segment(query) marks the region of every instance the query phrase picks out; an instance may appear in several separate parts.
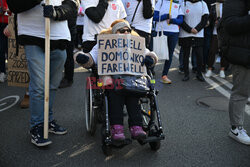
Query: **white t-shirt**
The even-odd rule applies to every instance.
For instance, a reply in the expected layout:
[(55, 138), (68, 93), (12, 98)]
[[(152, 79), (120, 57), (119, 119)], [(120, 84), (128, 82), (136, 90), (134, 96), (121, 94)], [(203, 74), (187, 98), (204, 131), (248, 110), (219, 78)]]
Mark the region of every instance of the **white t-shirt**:
[[(201, 21), (202, 16), (209, 13), (207, 5), (204, 1), (199, 1), (195, 3), (192, 3), (188, 1), (186, 1), (186, 5), (184, 2), (183, 6), (184, 12), (185, 15), (184, 20), (191, 28), (195, 28)], [(204, 37), (204, 29), (200, 30), (197, 34), (189, 33), (185, 31), (181, 28), (180, 30), (179, 37), (183, 38), (186, 37)]]
[[(222, 10), (223, 4), (221, 2), (219, 5), (219, 9), (220, 13), (219, 12), (220, 17), (219, 15), (220, 19), (222, 16)], [(217, 30), (216, 26), (214, 26), (213, 35), (217, 35)], [(217, 15), (217, 17), (218, 17), (218, 16)]]
[[(153, 17), (149, 19), (145, 19), (143, 16), (143, 2), (141, 1), (139, 5), (135, 14), (135, 16), (132, 24), (131, 24), (134, 13), (137, 5), (138, 5), (138, 1), (136, 0), (122, 0), (126, 11), (127, 12), (127, 16), (126, 19), (131, 25), (132, 26), (139, 30), (149, 33), (151, 33), (152, 25), (152, 23)], [(154, 9), (155, 5), (155, 0), (151, 0), (152, 6)]]
[(82, 2), (78, 11), (77, 22), (76, 20), (76, 25), (84, 25), (84, 15), (80, 15), (85, 13), (83, 5), (83, 2)]
[[(164, 20), (160, 22), (156, 22), (156, 31), (160, 31), (175, 32), (179, 32), (179, 26), (175, 24), (170, 24), (168, 25), (166, 20)], [(164, 14), (169, 14), (170, 6), (170, 1), (168, 0), (158, 0), (158, 2), (156, 4), (155, 11), (159, 11), (159, 17)], [(184, 14), (181, 7), (180, 8), (180, 4), (172, 2), (171, 15), (173, 19), (174, 19), (178, 17), (178, 15), (184, 15)]]
[[(110, 27), (113, 22), (118, 19), (122, 19), (126, 17), (127, 15), (125, 11), (124, 7), (121, 0), (111, 0), (113, 1), (108, 1), (109, 5), (103, 18), (101, 22), (97, 23), (95, 23), (86, 16), (88, 15), (85, 15), (84, 20), (84, 33), (82, 38), (83, 40), (83, 42), (88, 40), (90, 41), (94, 41), (95, 34), (97, 34), (101, 32), (101, 30), (105, 29)], [(83, 3), (85, 10), (90, 7), (95, 7), (98, 5), (99, 1), (100, 0), (84, 0)]]
[[(45, 38), (45, 19), (43, 16), (43, 8), (41, 4), (39, 4), (33, 8), (17, 15), (18, 17), (18, 35), (25, 35), (37, 37), (41, 38)], [(71, 39), (70, 32), (69, 30), (67, 21), (55, 21), (51, 18), (50, 31), (50, 38), (51, 40), (55, 40), (64, 39), (70, 41)], [(53, 5), (57, 6), (61, 5), (62, 0), (55, 0), (54, 2), (53, 0)]]

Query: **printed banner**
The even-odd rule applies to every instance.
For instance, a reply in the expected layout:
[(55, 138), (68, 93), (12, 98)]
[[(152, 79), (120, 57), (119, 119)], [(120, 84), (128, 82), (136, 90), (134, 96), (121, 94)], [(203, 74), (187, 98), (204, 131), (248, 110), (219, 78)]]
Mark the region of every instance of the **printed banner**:
[(144, 59), (145, 47), (145, 40), (144, 38), (131, 35), (111, 34), (106, 34), (104, 35), (98, 35), (98, 75), (112, 75), (123, 74), (138, 75), (142, 75), (142, 74), (146, 75), (146, 67), (141, 65)]
[(17, 56), (16, 53), (16, 43), (14, 27), (14, 17), (12, 16), (10, 17), (9, 18), (9, 23), (8, 25), (11, 35), (8, 40), (8, 76), (7, 78), (8, 82), (8, 86), (15, 86), (24, 87), (28, 87), (29, 80), (30, 80), (28, 72), (27, 60), (26, 59), (24, 50), (23, 46), (20, 46), (19, 44), (19, 52)]

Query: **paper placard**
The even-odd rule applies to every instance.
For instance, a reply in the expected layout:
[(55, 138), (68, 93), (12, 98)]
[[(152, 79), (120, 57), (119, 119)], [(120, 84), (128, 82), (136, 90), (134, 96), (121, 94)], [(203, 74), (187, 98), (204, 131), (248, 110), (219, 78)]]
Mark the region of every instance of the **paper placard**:
[(14, 27), (14, 17), (12, 16), (9, 17), (9, 22), (8, 27), (11, 34), (11, 35), (8, 40), (8, 76), (7, 78), (8, 82), (8, 86), (15, 86), (24, 87), (28, 87), (29, 81), (30, 80), (28, 72), (28, 67), (26, 58), (24, 50), (24, 47), (19, 45), (19, 52), (17, 57), (16, 52), (16, 43)]
[(104, 35), (98, 35), (97, 41), (98, 45), (98, 75), (115, 75), (119, 74), (142, 75), (146, 75), (146, 67), (141, 65), (144, 59), (145, 47), (145, 40), (144, 38), (131, 35), (111, 34), (106, 34)]

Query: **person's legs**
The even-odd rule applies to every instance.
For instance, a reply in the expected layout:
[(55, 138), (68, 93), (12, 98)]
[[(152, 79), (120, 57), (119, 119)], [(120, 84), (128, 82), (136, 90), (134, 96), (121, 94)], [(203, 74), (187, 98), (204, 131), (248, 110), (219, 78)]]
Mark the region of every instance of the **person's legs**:
[(115, 90), (108, 90), (108, 101), (109, 119), (111, 127), (111, 135), (113, 140), (119, 140), (117, 141), (123, 140), (125, 139), (123, 123), (123, 109), (125, 102), (125, 97), (121, 95), (113, 91)]
[(198, 80), (203, 82), (204, 80), (204, 78), (203, 78), (201, 70), (202, 70), (202, 59), (203, 59), (202, 55), (203, 51), (203, 47), (201, 46), (196, 46), (198, 47), (193, 47), (193, 50), (196, 56), (197, 64), (197, 70), (196, 77)]
[(136, 126), (142, 126), (142, 120), (141, 109), (139, 103), (139, 98), (131, 96), (129, 96), (125, 98), (125, 102), (129, 118), (128, 119), (129, 127)]
[[(59, 88), (65, 88), (71, 86), (73, 82), (74, 70), (74, 61), (73, 57), (74, 43), (73, 41), (72, 41), (70, 42), (69, 42), (66, 49), (67, 57), (66, 61), (64, 65), (64, 76), (60, 83)], [(75, 38), (70, 39), (73, 40)]]
[(146, 132), (143, 131), (142, 126), (142, 119), (141, 108), (139, 104), (139, 99), (138, 97), (128, 96), (125, 98), (125, 102), (129, 117), (128, 121), (129, 125), (129, 130), (130, 128), (131, 135), (133, 139), (142, 139), (146, 138)]
[(232, 127), (229, 133), (229, 136), (239, 142), (248, 145), (250, 145), (250, 138), (247, 134), (243, 127), (244, 117), (245, 108), (247, 101), (250, 96), (250, 84), (249, 86), (250, 80), (250, 69), (247, 69), (242, 66), (234, 65), (233, 66), (233, 86), (231, 96), (229, 102), (229, 113), (230, 123)]
[(204, 41), (203, 52), (202, 56), (203, 55), (202, 59), (203, 61), (203, 68), (205, 68), (208, 62), (209, 50), (212, 37), (213, 33), (213, 28), (210, 26), (209, 26), (205, 28), (204, 31)]
[(183, 59), (184, 73), (185, 74), (183, 80), (184, 81), (190, 80), (189, 79), (189, 59), (190, 51), (191, 47), (185, 46), (183, 46)]
[(4, 73), (5, 75), (6, 71), (5, 62), (6, 58), (5, 56), (8, 50), (8, 45), (7, 41), (8, 39), (3, 33), (4, 28), (8, 25), (4, 23), (0, 23), (0, 73)]
[(110, 125), (117, 125), (115, 124), (123, 125), (123, 110), (125, 102), (125, 97), (119, 94), (118, 94), (113, 90), (108, 90), (108, 105), (109, 113)]
[(208, 62), (208, 70), (205, 75), (206, 77), (210, 77), (212, 75), (212, 71), (213, 65), (215, 61), (215, 56), (218, 51), (218, 42), (217, 35), (213, 35), (212, 40), (210, 46), (211, 46), (209, 51)]
[(164, 68), (163, 69), (162, 76), (167, 75), (168, 75), (168, 72), (170, 68), (172, 61), (172, 59), (175, 47), (177, 43), (178, 39), (178, 33), (174, 33), (173, 35), (169, 36), (168, 37), (168, 46), (169, 56), (169, 60), (165, 60)]
[(179, 57), (179, 72), (182, 73), (184, 72), (183, 57), (183, 47), (180, 48)]
[(230, 124), (233, 126), (243, 126), (244, 116), (245, 106), (249, 96), (250, 98), (250, 69), (247, 69), (242, 66), (237, 65), (233, 65), (232, 67), (233, 77), (233, 85), (232, 92), (230, 98), (229, 104), (229, 108)]
[[(30, 100), (30, 107), (31, 117), (30, 124), (31, 128), (39, 124), (43, 123), (44, 119), (44, 94), (45, 62), (45, 54), (43, 50), (39, 47), (34, 45), (26, 45), (25, 47), (25, 51), (28, 63), (28, 67), (30, 76), (29, 90)], [(65, 50), (53, 50), (55, 51), (51, 51), (50, 70), (50, 94), (49, 117), (49, 121), (52, 121), (53, 119), (52, 107), (55, 95), (56, 90), (58, 87), (60, 80), (62, 76), (63, 65), (64, 65), (66, 57), (66, 53)]]

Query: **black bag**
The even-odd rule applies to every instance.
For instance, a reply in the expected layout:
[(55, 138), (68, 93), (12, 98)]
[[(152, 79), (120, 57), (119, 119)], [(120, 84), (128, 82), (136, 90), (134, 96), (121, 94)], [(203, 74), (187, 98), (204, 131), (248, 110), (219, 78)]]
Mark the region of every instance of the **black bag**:
[(147, 78), (148, 77), (143, 76), (127, 75), (114, 75), (112, 77), (114, 81), (114, 88), (116, 92), (124, 95), (137, 96), (144, 96), (148, 93), (150, 89), (149, 86), (149, 82)]
[(32, 8), (41, 3), (42, 0), (7, 0), (8, 7), (10, 10), (12, 12), (16, 14), (19, 13), (26, 11)]

